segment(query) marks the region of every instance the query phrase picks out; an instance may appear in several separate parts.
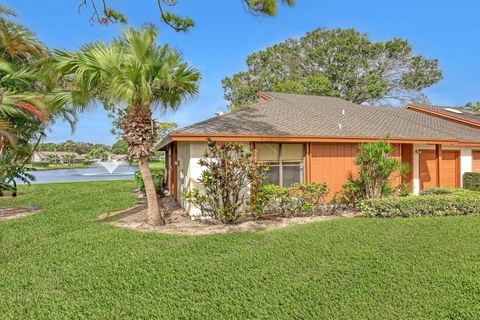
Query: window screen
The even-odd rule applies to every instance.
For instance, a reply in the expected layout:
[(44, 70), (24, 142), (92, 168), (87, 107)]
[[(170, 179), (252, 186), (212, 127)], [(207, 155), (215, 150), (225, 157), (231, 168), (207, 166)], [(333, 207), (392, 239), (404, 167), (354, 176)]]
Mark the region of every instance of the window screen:
[(257, 145), (256, 143), (256, 153), (257, 159), (258, 161), (267, 162), (279, 161), (279, 144), (262, 143), (258, 143)]
[(282, 179), (283, 177), (282, 186), (287, 187), (294, 183), (298, 183), (302, 182), (303, 168), (303, 164), (299, 162), (294, 162), (296, 163), (291, 162), (293, 163), (283, 163), (282, 168)]
[(257, 160), (261, 162), (268, 163), (270, 169), (264, 182), (264, 184), (272, 184), (286, 186), (303, 181), (303, 166), (304, 148), (303, 144), (286, 144), (264, 143), (256, 143)]

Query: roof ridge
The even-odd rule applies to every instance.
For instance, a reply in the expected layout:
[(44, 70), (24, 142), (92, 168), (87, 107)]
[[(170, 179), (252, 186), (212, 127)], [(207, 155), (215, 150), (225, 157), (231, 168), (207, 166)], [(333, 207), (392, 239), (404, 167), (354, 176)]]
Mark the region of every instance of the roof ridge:
[(181, 133), (181, 131), (187, 130), (192, 127), (195, 126), (207, 123), (214, 120), (222, 118), (226, 118), (233, 115), (243, 112), (250, 108), (259, 106), (260, 105), (264, 105), (269, 102), (271, 101), (269, 100), (270, 101), (257, 102), (253, 104), (246, 106), (239, 110), (235, 111), (230, 111), (226, 113), (214, 116), (198, 122), (196, 122), (187, 126), (178, 129), (173, 131), (172, 133)]

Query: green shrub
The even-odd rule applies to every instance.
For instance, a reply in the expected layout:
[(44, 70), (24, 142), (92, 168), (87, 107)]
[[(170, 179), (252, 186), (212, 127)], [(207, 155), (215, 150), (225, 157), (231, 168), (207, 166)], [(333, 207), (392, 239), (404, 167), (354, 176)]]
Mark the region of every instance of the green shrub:
[(480, 173), (476, 173), (468, 172), (464, 174), (463, 179), (464, 188), (470, 190), (476, 191), (480, 191)]
[(405, 176), (410, 170), (409, 165), (401, 162), (390, 156), (395, 148), (387, 141), (380, 141), (373, 143), (363, 143), (358, 146), (359, 151), (354, 161), (359, 173), (354, 176), (351, 172), (347, 181), (342, 187), (342, 191), (336, 196), (337, 202), (354, 207), (363, 199), (370, 199), (387, 197), (392, 196), (404, 196), (410, 193), (410, 185), (402, 182), (398, 185), (393, 185), (397, 178)]
[(284, 187), (269, 184), (261, 186), (254, 195), (253, 200), (253, 208), (256, 215), (260, 216), (266, 213), (276, 213), (284, 216), (295, 215), (307, 212), (315, 213), (324, 210), (326, 207), (325, 197), (327, 196), (329, 191), (328, 187), (325, 183), (307, 184), (296, 183), (288, 187)]
[(450, 188), (444, 187), (433, 187), (435, 188), (430, 188), (420, 191), (419, 195), (421, 196), (436, 195), (445, 195), (460, 194), (464, 191), (461, 189)]
[(378, 199), (369, 199), (363, 200), (360, 204), (360, 208), (365, 215), (371, 217), (409, 217), (432, 216), (445, 216), (468, 215), (480, 215), (480, 193), (471, 191), (460, 192), (440, 195), (410, 196), (404, 197), (393, 197)]
[(276, 209), (277, 205), (277, 198), (279, 191), (280, 186), (271, 184), (267, 184), (259, 187), (253, 195), (253, 205), (252, 207), (255, 215), (260, 216), (266, 213), (272, 212)]
[[(151, 169), (151, 172), (155, 188), (157, 195), (161, 196), (164, 195), (165, 189), (165, 182), (164, 171), (159, 169)], [(141, 192), (145, 193), (145, 187), (143, 179), (139, 170), (138, 172), (135, 172), (134, 179), (136, 184), (138, 188)]]
[(346, 205), (350, 207), (356, 207), (359, 201), (361, 201), (364, 197), (364, 186), (363, 182), (359, 179), (355, 179), (350, 175), (347, 181), (343, 184), (342, 189), (335, 197), (338, 202), (342, 204)]
[(40, 162), (31, 162), (30, 164), (35, 167), (48, 167), (51, 163), (46, 161), (42, 161)]
[(311, 212), (315, 213), (324, 209), (326, 202), (325, 197), (329, 194), (329, 189), (326, 183), (318, 183), (308, 184), (294, 183), (290, 188), (292, 193), (296, 199), (294, 208), (294, 212)]

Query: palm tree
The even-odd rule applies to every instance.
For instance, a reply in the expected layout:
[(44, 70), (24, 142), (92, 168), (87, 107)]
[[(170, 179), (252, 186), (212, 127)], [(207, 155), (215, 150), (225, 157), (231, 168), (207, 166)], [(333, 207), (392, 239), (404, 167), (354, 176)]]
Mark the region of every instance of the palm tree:
[(0, 5), (0, 53), (4, 59), (19, 62), (26, 62), (33, 59), (37, 59), (45, 56), (47, 52), (47, 49), (45, 45), (36, 39), (35, 34), (27, 28), (10, 20), (10, 18), (14, 18), (17, 16), (14, 11), (6, 7)]
[[(61, 76), (52, 66), (50, 54), (46, 46), (36, 39), (35, 34), (27, 28), (11, 20), (16, 16), (15, 12), (0, 5), (0, 196), (2, 190), (9, 189), (15, 190), (15, 179), (27, 181), (31, 178), (25, 171), (25, 166), (29, 161), (33, 152), (45, 135), (46, 126), (59, 118), (67, 120), (72, 126), (76, 120), (74, 110), (69, 104), (77, 98), (64, 88), (64, 81)], [(37, 142), (32, 144), (32, 140)], [(13, 183), (13, 188), (9, 185)]]
[(153, 109), (158, 108), (176, 110), (185, 99), (197, 94), (200, 74), (196, 69), (183, 62), (179, 53), (168, 46), (156, 44), (158, 32), (152, 25), (144, 26), (139, 30), (131, 28), (123, 32), (122, 36), (113, 40), (109, 45), (99, 41), (85, 46), (76, 52), (62, 51), (56, 51), (59, 67), (65, 74), (71, 76), (79, 97), (84, 97), (83, 105), (91, 104), (93, 100), (100, 100), (106, 108), (116, 112), (120, 118), (120, 126), (123, 133), (123, 138), (127, 143), (130, 156), (139, 160), (139, 167), (145, 186), (148, 207), (147, 214), (147, 224), (165, 224), (163, 218), (160, 214), (157, 197), (148, 163), (157, 135), (157, 126), (152, 116)]

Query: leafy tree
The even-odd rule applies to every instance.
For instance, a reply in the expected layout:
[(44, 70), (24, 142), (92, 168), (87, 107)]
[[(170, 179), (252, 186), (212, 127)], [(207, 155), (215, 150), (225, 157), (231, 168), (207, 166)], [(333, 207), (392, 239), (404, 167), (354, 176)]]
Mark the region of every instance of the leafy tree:
[(465, 107), (472, 110), (477, 111), (479, 111), (480, 113), (480, 102), (472, 103), (474, 102), (468, 102)]
[(163, 140), (166, 136), (178, 127), (177, 123), (173, 122), (161, 122), (159, 123), (158, 124), (158, 141), (159, 141)]
[(145, 185), (148, 206), (147, 215), (147, 222), (151, 224), (165, 223), (160, 213), (156, 194), (149, 166), (148, 161), (157, 138), (157, 127), (152, 116), (152, 110), (157, 107), (164, 109), (175, 109), (186, 99), (197, 94), (200, 74), (197, 70), (184, 62), (178, 52), (166, 45), (156, 45), (158, 31), (152, 26), (144, 26), (139, 30), (131, 28), (123, 32), (122, 37), (114, 39), (109, 45), (100, 41), (84, 46), (78, 52), (57, 51), (58, 65), (62, 71), (72, 77), (76, 91), (76, 95), (84, 97), (83, 105), (88, 105), (94, 100), (101, 100), (105, 107), (118, 116), (123, 134), (123, 139), (128, 143), (129, 157), (139, 160), (139, 166)]
[(37, 149), (39, 151), (43, 151), (52, 152), (56, 150), (56, 144), (54, 143), (49, 142), (47, 143), (40, 143)]
[[(112, 7), (107, 0), (80, 0), (80, 7), (84, 7), (91, 5), (93, 13), (90, 19), (91, 23), (98, 23), (102, 25), (107, 25), (110, 23), (128, 23), (127, 19), (124, 13)], [(183, 17), (174, 13), (167, 8), (173, 8), (178, 4), (178, 0), (149, 0), (156, 5), (159, 12), (161, 22), (178, 32), (185, 32), (194, 26), (194, 21), (189, 17)], [(296, 1), (294, 0), (240, 0), (244, 5), (248, 12), (258, 15), (274, 16), (277, 12), (278, 2), (292, 7)]]
[(40, 151), (56, 151), (71, 152), (75, 152), (79, 154), (88, 154), (92, 149), (96, 148), (100, 148), (109, 151), (110, 147), (103, 144), (94, 144), (86, 142), (76, 142), (71, 140), (67, 140), (67, 141), (59, 143), (55, 143), (49, 142), (39, 144), (38, 149)]
[(70, 154), (64, 154), (63, 161), (64, 159), (64, 163), (69, 164), (74, 164), (76, 159), (75, 155), (72, 153)]
[(405, 40), (396, 38), (383, 42), (373, 42), (367, 36), (352, 29), (317, 29), (298, 39), (290, 39), (253, 54), (247, 57), (247, 70), (225, 78), (222, 82), (225, 93), (225, 99), (229, 101), (231, 109), (235, 110), (256, 101), (259, 91), (272, 91), (341, 97), (342, 98), (356, 103), (371, 102), (390, 104), (412, 102), (425, 102), (426, 98), (421, 90), (434, 84), (443, 78), (436, 59), (427, 59), (420, 55), (413, 54), (411, 45)]
[(107, 155), (108, 150), (106, 148), (99, 146), (95, 146), (97, 147), (93, 147), (88, 154), (91, 158), (95, 159), (106, 160), (108, 156)]
[(127, 154), (128, 152), (128, 143), (123, 140), (118, 140), (112, 145), (111, 149), (112, 153), (117, 154)]
[(68, 152), (76, 152), (76, 143), (71, 140), (67, 140), (63, 145), (63, 151)]

